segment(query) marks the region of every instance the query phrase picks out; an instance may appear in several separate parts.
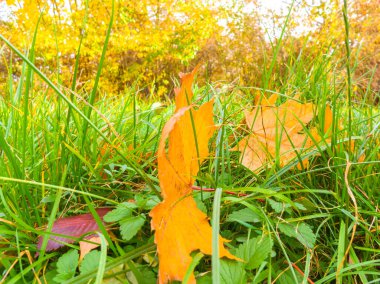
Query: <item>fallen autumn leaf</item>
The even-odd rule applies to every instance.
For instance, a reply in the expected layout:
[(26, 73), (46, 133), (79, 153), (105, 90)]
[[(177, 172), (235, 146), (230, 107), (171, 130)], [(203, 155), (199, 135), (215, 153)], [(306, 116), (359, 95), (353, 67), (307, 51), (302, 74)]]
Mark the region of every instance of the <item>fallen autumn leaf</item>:
[[(193, 94), (191, 88), (196, 69), (192, 73), (181, 75), (181, 88), (176, 90), (176, 112), (166, 124), (163, 130), (158, 152), (158, 171), (162, 196), (164, 200), (153, 209), (150, 214), (152, 218), (151, 226), (155, 233), (155, 239), (159, 260), (159, 283), (166, 283), (173, 280), (182, 281), (192, 260), (190, 253), (198, 249), (205, 254), (212, 254), (212, 229), (209, 223), (207, 215), (198, 209), (192, 195), (192, 185), (199, 170), (199, 166), (209, 154), (208, 147), (208, 142), (215, 130), (213, 119), (213, 101), (204, 104), (196, 111), (190, 104)], [(224, 248), (223, 244), (226, 240), (219, 237), (220, 255), (233, 259), (237, 259)], [(195, 283), (195, 278), (192, 273), (188, 283)], [(165, 146), (168, 139), (169, 141), (167, 152)]]

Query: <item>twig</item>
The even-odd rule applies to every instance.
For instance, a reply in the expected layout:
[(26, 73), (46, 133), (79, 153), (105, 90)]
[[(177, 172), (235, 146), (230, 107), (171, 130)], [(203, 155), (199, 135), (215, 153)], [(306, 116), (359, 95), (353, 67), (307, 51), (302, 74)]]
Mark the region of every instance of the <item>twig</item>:
[[(294, 263), (292, 263), (293, 268), (295, 268), (304, 278), (304, 272)], [(314, 283), (311, 279), (307, 278), (307, 280), (310, 284), (314, 284)]]
[[(205, 188), (198, 186), (193, 185), (191, 189), (199, 191), (212, 192), (216, 190), (213, 188)], [(223, 193), (225, 193), (231, 195), (235, 195), (239, 197), (247, 196), (249, 194), (235, 192), (231, 191), (224, 191), (223, 189)]]
[[(191, 189), (199, 191), (212, 192), (216, 190), (213, 188), (205, 188), (198, 186), (193, 185)], [(240, 193), (232, 191), (224, 190), (223, 189), (223, 193), (229, 194), (230, 195), (234, 195), (240, 197), (244, 197), (249, 195), (245, 193)], [(257, 199), (259, 202), (263, 203), (266, 201), (263, 199)]]

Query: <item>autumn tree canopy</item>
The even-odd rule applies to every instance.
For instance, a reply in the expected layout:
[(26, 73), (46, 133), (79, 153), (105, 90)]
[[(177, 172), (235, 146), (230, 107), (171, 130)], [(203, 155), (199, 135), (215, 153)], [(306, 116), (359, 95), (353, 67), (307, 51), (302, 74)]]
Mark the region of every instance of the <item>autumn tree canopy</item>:
[[(35, 48), (35, 64), (66, 87), (70, 85), (79, 44), (83, 38), (80, 54), (77, 90), (91, 88), (99, 63), (108, 27), (112, 18), (112, 28), (99, 89), (115, 94), (124, 90), (126, 86), (136, 84), (148, 95), (166, 95), (172, 90), (173, 78), (186, 66), (190, 67), (201, 61), (207, 66), (204, 78), (233, 81), (243, 85), (261, 85), (264, 80), (275, 87), (283, 80), (272, 76), (274, 70), (281, 76), (287, 77), (289, 66), (301, 56), (310, 62), (321, 55), (341, 57), (344, 52), (344, 27), (341, 2), (336, 0), (304, 2), (278, 10), (266, 10), (262, 8), (263, 1), (205, 1), (195, 0), (185, 1), (163, 0), (158, 1), (146, 0), (135, 2), (123, 0), (115, 1), (113, 19), (111, 0), (72, 1), (58, 0), (18, 1), (7, 0), (8, 16), (1, 20), (0, 32), (17, 47), (27, 53), (30, 48), (35, 32), (37, 37)], [(379, 62), (379, 6), (377, 1), (349, 1), (350, 29), (350, 40), (353, 50), (352, 65), (355, 69), (355, 83), (363, 93), (369, 83), (375, 90), (379, 88), (380, 73), (374, 69)], [(2, 48), (1, 86), (7, 81), (5, 70), (11, 68), (9, 50)], [(12, 68), (20, 72), (21, 61), (13, 56)], [(274, 66), (271, 61), (276, 54), (276, 61)], [(370, 75), (367, 70), (374, 70)], [(287, 18), (290, 7), (292, 11)], [(272, 78), (267, 81), (265, 76)]]

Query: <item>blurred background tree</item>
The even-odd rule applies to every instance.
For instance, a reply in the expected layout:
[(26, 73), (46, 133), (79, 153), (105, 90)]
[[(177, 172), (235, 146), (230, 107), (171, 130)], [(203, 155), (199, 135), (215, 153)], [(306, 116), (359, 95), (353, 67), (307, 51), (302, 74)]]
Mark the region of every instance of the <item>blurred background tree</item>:
[[(113, 94), (121, 93), (128, 86), (136, 84), (146, 96), (160, 96), (170, 95), (174, 78), (181, 70), (190, 69), (200, 61), (206, 67), (200, 77), (215, 81), (222, 80), (244, 85), (281, 89), (281, 82), (296, 74), (291, 65), (297, 60), (303, 60), (305, 69), (312, 68), (313, 62), (320, 56), (331, 56), (344, 75), (344, 24), (342, 14), (342, 5), (339, 0), (319, 1), (298, 1), (270, 9), (262, 8), (266, 1), (226, 0), (222, 1), (180, 0), (143, 0), (139, 1), (117, 0), (115, 4), (115, 14), (110, 41), (98, 91)], [(22, 51), (28, 53), (40, 15), (35, 51), (35, 64), (52, 78), (64, 86), (70, 86), (73, 76), (73, 69), (80, 40), (83, 36), (83, 45), (80, 53), (79, 70), (76, 84), (77, 91), (91, 89), (98, 66), (111, 14), (111, 0), (23, 0), (9, 0), (1, 6), (8, 11), (8, 16), (1, 18), (0, 32)], [(353, 50), (352, 66), (354, 70), (354, 82), (359, 99), (365, 96), (374, 99), (380, 87), (380, 72), (376, 68), (380, 59), (380, 21), (378, 0), (353, 0), (348, 2), (351, 28), (351, 43)], [(12, 68), (16, 78), (22, 63), (3, 45), (0, 49), (1, 58), (0, 77), (2, 87), (7, 81), (7, 69)], [(371, 95), (366, 91), (369, 84), (372, 88)], [(83, 29), (83, 21), (86, 17), (87, 21)], [(288, 12), (292, 5), (292, 11), (288, 17)]]

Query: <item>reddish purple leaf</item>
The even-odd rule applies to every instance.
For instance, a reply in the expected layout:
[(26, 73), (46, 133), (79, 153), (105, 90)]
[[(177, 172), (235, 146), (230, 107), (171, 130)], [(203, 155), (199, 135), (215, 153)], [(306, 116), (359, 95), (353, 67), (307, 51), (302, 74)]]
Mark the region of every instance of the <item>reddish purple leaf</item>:
[[(99, 230), (99, 227), (91, 213), (90, 213), (80, 215), (57, 219), (54, 223), (52, 229), (52, 233), (78, 238), (85, 234), (90, 232)], [(55, 250), (66, 245), (64, 244), (66, 243), (70, 244), (75, 242), (76, 239), (50, 235), (46, 248), (46, 251), (50, 251)], [(103, 221), (103, 216), (113, 209), (110, 208), (100, 208), (95, 210), (100, 217)], [(42, 234), (38, 239), (37, 249), (40, 250), (41, 248), (44, 236)], [(38, 256), (38, 251), (35, 255)]]

